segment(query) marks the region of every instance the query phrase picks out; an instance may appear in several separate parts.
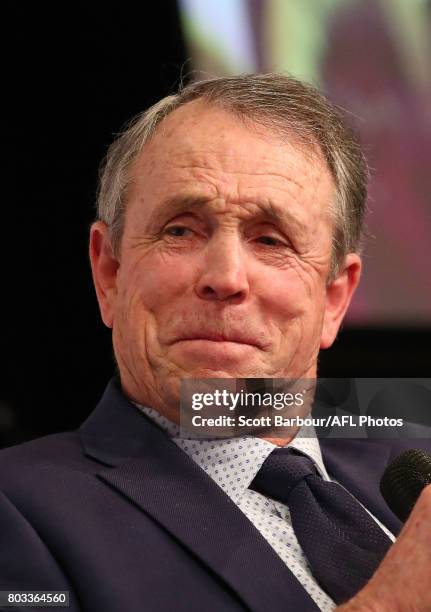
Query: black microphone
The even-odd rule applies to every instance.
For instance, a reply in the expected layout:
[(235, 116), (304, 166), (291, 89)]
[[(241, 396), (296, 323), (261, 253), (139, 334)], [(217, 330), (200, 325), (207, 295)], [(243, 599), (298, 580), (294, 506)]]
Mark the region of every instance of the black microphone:
[(380, 484), (380, 490), (385, 500), (392, 511), (402, 522), (406, 521), (422, 490), (426, 485), (431, 484), (431, 455), (421, 450), (412, 449), (403, 453), (388, 465), (382, 477)]

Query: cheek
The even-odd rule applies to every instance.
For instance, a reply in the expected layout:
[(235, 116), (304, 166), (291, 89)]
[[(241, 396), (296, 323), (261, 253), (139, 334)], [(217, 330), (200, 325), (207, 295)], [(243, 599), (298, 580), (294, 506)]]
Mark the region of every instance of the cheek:
[(275, 371), (281, 372), (280, 376), (299, 376), (310, 367), (315, 358), (319, 347), (323, 318), (325, 300), (324, 295), (324, 289), (317, 279), (310, 275), (287, 274), (282, 277), (267, 278), (267, 286), (271, 288), (271, 293), (267, 297), (262, 310), (266, 315), (267, 328), (272, 331), (275, 342), (275, 351), (273, 361)]
[(264, 296), (267, 308), (281, 325), (286, 324), (293, 319), (308, 319), (316, 317), (323, 308), (324, 304), (324, 289), (319, 281), (312, 273), (308, 273), (298, 269), (287, 270), (282, 274), (276, 273), (267, 275), (259, 295)]
[(162, 256), (160, 255), (138, 261), (129, 267), (122, 283), (123, 291), (123, 302), (126, 308), (142, 312), (142, 306), (146, 310), (156, 313), (162, 310), (165, 306), (169, 306), (176, 297), (183, 294), (191, 286), (192, 266), (183, 261), (181, 265)]

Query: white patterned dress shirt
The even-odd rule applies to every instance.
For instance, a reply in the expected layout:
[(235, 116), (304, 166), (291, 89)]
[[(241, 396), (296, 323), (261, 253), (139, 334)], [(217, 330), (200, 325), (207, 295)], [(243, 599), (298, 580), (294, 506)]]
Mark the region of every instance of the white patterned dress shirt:
[[(170, 421), (151, 408), (134, 404), (170, 436), (177, 446), (190, 456), (225, 492), (260, 532), (298, 580), (320, 609), (325, 612), (331, 611), (337, 606), (318, 584), (312, 574), (304, 554), (295, 535), (291, 522), (289, 510), (287, 506), (248, 488), (265, 460), (277, 446), (261, 438), (249, 437), (240, 437), (228, 439), (188, 439), (180, 438), (180, 429), (178, 425)], [(324, 480), (330, 480), (323, 462), (319, 442), (316, 437), (297, 437), (287, 445), (303, 453), (311, 459)], [(373, 515), (369, 513), (393, 541), (394, 537)]]

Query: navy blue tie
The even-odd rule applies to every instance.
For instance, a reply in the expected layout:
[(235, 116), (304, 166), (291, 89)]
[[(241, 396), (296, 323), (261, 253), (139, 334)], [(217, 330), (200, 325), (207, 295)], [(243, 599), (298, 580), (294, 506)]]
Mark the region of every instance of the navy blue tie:
[(338, 604), (345, 602), (357, 593), (369, 580), (391, 545), (390, 539), (361, 505), (342, 487), (336, 483), (324, 481), (309, 458), (291, 448), (280, 448), (273, 451), (265, 461), (252, 483), (250, 488), (287, 505), (290, 512), (293, 529), (307, 559), (314, 576), (322, 588)]

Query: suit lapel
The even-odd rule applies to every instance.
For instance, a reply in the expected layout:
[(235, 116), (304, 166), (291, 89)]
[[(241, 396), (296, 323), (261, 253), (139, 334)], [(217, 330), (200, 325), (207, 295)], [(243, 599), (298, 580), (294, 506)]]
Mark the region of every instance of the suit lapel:
[(248, 519), (214, 481), (188, 456), (182, 451), (152, 422), (143, 415), (120, 392), (118, 379), (112, 379), (96, 410), (82, 426), (80, 431), (85, 453), (102, 462), (106, 465), (96, 476), (129, 499), (168, 531), (231, 587), (250, 609), (258, 611), (295, 609), (317, 611), (317, 606), (284, 563)]

